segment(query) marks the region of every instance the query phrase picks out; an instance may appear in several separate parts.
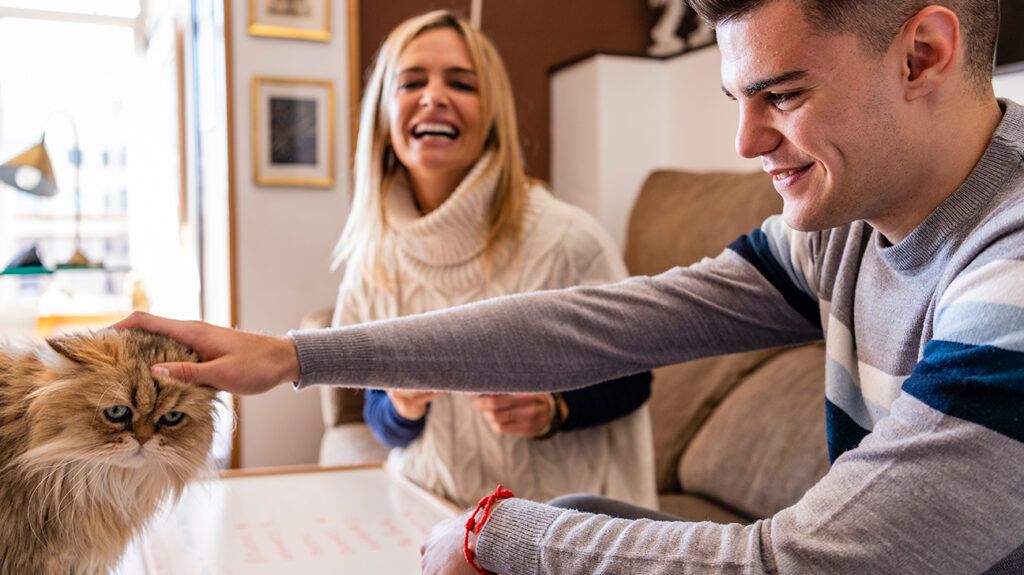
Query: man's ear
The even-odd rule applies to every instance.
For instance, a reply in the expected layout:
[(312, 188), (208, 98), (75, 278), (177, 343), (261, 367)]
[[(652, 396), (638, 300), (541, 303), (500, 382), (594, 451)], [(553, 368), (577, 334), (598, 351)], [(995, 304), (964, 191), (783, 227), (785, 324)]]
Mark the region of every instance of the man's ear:
[(962, 46), (959, 19), (954, 12), (944, 7), (932, 5), (925, 7), (908, 20), (900, 30), (897, 41), (903, 60), (903, 79), (905, 96), (908, 101), (931, 94), (962, 66)]

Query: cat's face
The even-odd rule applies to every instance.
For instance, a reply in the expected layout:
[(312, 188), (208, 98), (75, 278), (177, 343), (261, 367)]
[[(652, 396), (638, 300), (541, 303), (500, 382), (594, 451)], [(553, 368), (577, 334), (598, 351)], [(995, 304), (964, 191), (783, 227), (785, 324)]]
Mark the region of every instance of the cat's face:
[(151, 376), (149, 367), (155, 363), (169, 361), (197, 361), (197, 356), (183, 346), (167, 338), (142, 332), (105, 330), (97, 333), (61, 337), (47, 340), (54, 353), (47, 351), (40, 356), (48, 371), (47, 381), (30, 393), (28, 410), (31, 422), (28, 459), (40, 464), (72, 461), (129, 468), (163, 467), (167, 473), (185, 479), (206, 462), (213, 435), (215, 390), (167, 378)]

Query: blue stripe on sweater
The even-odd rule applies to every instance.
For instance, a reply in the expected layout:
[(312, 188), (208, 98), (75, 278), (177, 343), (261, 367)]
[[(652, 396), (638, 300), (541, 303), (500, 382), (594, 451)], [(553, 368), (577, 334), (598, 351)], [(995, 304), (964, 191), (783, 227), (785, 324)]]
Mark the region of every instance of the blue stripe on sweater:
[(1006, 350), (991, 346), (980, 346), (932, 339), (926, 344), (923, 357), (902, 387), (905, 392), (942, 413), (978, 424), (1020, 442), (1024, 442), (1024, 353)]
[(727, 247), (737, 253), (757, 269), (760, 274), (772, 284), (790, 306), (815, 327), (821, 329), (821, 322), (818, 303), (815, 298), (808, 294), (795, 284), (780, 262), (773, 256), (767, 235), (760, 229), (755, 229), (749, 234), (738, 238)]
[(825, 404), (826, 428), (829, 456), (832, 463), (842, 454), (857, 447), (870, 431), (860, 426), (841, 409), (826, 398)]

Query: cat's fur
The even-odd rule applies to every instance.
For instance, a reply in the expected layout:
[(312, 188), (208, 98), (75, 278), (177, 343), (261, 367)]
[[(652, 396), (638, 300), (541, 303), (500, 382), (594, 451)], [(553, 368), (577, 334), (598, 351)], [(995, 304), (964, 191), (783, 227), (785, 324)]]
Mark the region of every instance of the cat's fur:
[(133, 536), (138, 533), (166, 497), (177, 497), (188, 482), (206, 467), (213, 434), (215, 390), (150, 375), (149, 365), (167, 361), (197, 361), (196, 354), (168, 338), (142, 332), (106, 330), (94, 333), (53, 338), (34, 349), (20, 351), (0, 349), (0, 574), (68, 574), (105, 573), (114, 567)]

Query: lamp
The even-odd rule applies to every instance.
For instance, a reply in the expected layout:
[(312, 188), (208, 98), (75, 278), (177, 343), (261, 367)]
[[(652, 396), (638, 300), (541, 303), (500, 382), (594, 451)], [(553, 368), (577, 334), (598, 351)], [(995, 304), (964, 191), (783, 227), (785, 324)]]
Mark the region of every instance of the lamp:
[[(58, 189), (50, 160), (45, 145), (47, 127), (40, 142), (0, 165), (0, 180), (23, 192), (39, 196), (48, 197), (56, 195)], [(87, 259), (81, 248), (81, 199), (80, 180), (81, 155), (76, 125), (70, 116), (65, 113), (58, 112), (49, 117), (60, 114), (66, 118), (71, 128), (73, 139), (73, 147), (71, 153), (71, 161), (74, 167), (75, 227), (74, 252), (67, 262), (58, 267), (77, 268), (103, 267)], [(35, 172), (25, 173), (27, 169)]]
[[(53, 170), (44, 146), (45, 139), (11, 159), (0, 166), (0, 180), (21, 191), (38, 196), (49, 197), (56, 195), (57, 191)], [(36, 170), (34, 174), (25, 174), (26, 169)]]

